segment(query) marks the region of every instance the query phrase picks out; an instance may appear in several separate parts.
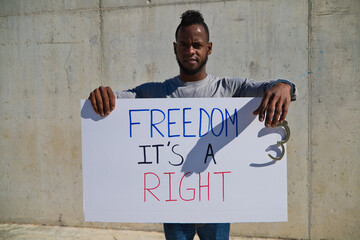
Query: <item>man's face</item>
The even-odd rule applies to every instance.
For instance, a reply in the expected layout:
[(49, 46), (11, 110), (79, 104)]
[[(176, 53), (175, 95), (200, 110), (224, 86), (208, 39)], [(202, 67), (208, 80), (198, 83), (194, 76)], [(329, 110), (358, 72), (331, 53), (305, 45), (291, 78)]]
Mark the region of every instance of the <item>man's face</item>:
[(177, 36), (177, 43), (174, 43), (174, 50), (176, 58), (181, 70), (184, 73), (188, 75), (194, 75), (201, 71), (205, 71), (205, 67), (209, 54), (211, 54), (212, 47), (212, 43), (208, 43), (208, 37), (204, 28), (202, 25), (189, 25), (191, 26), (181, 27), (179, 30)]

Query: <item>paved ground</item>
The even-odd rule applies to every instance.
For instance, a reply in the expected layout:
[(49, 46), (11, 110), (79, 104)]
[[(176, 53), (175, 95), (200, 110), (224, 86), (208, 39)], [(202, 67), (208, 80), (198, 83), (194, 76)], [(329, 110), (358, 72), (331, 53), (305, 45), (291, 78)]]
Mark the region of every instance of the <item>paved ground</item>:
[[(163, 233), (155, 232), (147, 232), (137, 231), (105, 229), (85, 228), (50, 226), (32, 225), (10, 224), (0, 224), (0, 240), (163, 240), (164, 236)], [(263, 240), (265, 239), (253, 238), (247, 238), (231, 237), (230, 240)]]

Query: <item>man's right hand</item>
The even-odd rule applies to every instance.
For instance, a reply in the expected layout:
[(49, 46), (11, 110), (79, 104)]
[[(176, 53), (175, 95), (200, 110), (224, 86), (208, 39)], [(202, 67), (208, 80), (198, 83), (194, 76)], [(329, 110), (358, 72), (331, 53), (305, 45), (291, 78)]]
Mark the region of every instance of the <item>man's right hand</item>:
[(93, 108), (95, 112), (103, 117), (110, 114), (111, 111), (115, 109), (115, 96), (112, 90), (109, 86), (105, 87), (101, 86), (100, 87), (91, 92), (89, 98), (88, 98), (91, 102)]

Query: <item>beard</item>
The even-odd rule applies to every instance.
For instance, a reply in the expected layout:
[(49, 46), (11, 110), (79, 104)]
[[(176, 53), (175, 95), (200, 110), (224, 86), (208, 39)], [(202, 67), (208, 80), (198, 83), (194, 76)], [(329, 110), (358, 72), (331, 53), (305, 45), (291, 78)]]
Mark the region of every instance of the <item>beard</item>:
[(198, 67), (194, 69), (191, 69), (187, 68), (183, 65), (181, 63), (178, 58), (178, 56), (176, 56), (176, 59), (180, 68), (185, 74), (190, 75), (194, 75), (198, 73), (206, 64), (208, 59), (208, 54), (206, 54), (206, 58), (201, 62), (200, 63)]

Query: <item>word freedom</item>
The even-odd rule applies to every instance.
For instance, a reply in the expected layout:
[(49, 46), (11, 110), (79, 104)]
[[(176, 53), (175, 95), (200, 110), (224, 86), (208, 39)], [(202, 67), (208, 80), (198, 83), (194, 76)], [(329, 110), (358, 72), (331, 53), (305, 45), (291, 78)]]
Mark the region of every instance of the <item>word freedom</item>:
[[(138, 134), (150, 136), (152, 138), (156, 135), (163, 137), (202, 137), (209, 133), (210, 133), (217, 137), (224, 133), (226, 137), (228, 136), (230, 127), (235, 130), (236, 138), (238, 135), (238, 114), (236, 109), (234, 109), (233, 114), (227, 109), (213, 108), (208, 111), (203, 108), (193, 109), (189, 106), (184, 108), (171, 108), (166, 111), (159, 109), (129, 109), (129, 129), (130, 138), (134, 137), (134, 132), (136, 132), (136, 127), (140, 125), (147, 125), (146, 130), (148, 132), (138, 132)], [(190, 120), (189, 115), (197, 116), (198, 119), (191, 118)], [(172, 120), (174, 119), (181, 119), (180, 121)]]

